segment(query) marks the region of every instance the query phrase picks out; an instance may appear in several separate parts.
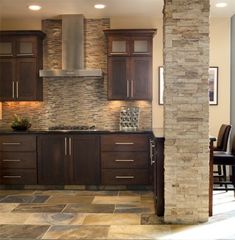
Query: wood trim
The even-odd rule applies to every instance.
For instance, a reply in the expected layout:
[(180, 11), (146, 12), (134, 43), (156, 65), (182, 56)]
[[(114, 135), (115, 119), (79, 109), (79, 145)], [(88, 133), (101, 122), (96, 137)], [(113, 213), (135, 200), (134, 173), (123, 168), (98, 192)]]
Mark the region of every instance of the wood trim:
[(148, 35), (153, 36), (157, 33), (157, 29), (108, 29), (104, 30), (105, 35), (120, 34), (127, 34), (128, 36), (132, 34), (139, 34), (143, 35), (144, 34)]
[(36, 30), (21, 30), (13, 31), (15, 30), (11, 30), (7, 31), (0, 31), (0, 36), (7, 36), (5, 35), (10, 36), (32, 36), (32, 35), (43, 38), (47, 35), (44, 32)]

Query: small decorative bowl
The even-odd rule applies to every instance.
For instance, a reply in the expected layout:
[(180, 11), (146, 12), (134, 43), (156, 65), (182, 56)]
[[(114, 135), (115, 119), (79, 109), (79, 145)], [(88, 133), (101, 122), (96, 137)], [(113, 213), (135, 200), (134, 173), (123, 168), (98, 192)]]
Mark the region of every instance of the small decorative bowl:
[(28, 130), (31, 126), (31, 124), (30, 124), (26, 126), (24, 125), (18, 125), (16, 126), (12, 125), (11, 128), (16, 131), (24, 131)]

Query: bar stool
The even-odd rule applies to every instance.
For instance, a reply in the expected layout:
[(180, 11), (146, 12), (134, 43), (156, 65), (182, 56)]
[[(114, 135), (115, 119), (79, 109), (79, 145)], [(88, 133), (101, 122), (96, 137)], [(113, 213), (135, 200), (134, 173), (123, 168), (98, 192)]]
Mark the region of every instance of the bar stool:
[[(227, 179), (223, 181), (218, 181), (217, 183), (214, 179), (214, 185), (216, 184), (223, 184), (225, 185), (224, 189), (223, 187), (219, 187), (219, 188), (215, 186), (213, 188), (213, 190), (227, 190), (225, 191), (231, 190), (235, 191), (235, 136), (234, 136), (232, 144), (232, 148), (231, 153), (224, 152), (218, 151), (213, 152), (213, 165), (221, 165), (224, 167), (228, 166), (232, 166), (232, 177), (231, 181), (228, 181)], [(227, 186), (228, 184), (232, 184), (233, 186), (233, 188), (228, 188)]]
[[(219, 151), (226, 152), (227, 150), (228, 142), (231, 130), (231, 125), (223, 124), (222, 124), (219, 131), (217, 140), (217, 144), (215, 148), (214, 146), (214, 151)], [(219, 174), (216, 176), (216, 175), (213, 177), (218, 177), (220, 179), (218, 180), (224, 179), (225, 182), (227, 177), (226, 166), (217, 165), (217, 169), (219, 170), (212, 172)]]

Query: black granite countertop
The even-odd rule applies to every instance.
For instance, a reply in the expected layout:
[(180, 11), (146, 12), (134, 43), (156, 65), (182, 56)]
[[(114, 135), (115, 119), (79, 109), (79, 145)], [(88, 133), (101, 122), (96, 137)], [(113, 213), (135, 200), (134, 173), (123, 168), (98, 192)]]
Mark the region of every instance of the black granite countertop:
[(111, 130), (104, 129), (88, 130), (51, 130), (33, 129), (25, 131), (17, 131), (10, 129), (0, 129), (0, 134), (153, 134), (153, 130), (151, 129), (141, 129), (134, 131), (129, 131)]

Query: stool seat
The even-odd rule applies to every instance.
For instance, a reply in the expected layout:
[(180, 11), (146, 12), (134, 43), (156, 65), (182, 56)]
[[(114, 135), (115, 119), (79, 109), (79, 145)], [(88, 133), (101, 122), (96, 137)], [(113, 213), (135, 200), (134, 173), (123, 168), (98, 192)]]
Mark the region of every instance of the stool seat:
[(213, 164), (220, 165), (235, 165), (235, 156), (233, 154), (224, 152), (214, 151), (213, 156)]

